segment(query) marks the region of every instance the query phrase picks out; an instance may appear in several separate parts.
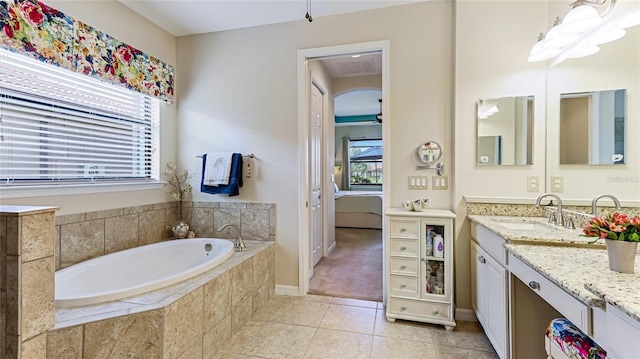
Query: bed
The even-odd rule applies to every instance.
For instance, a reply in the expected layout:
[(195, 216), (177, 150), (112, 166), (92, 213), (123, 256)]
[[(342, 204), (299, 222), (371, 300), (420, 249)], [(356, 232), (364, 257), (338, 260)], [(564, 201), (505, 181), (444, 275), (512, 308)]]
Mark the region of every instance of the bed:
[(335, 227), (341, 227), (382, 229), (382, 191), (337, 191), (335, 194)]

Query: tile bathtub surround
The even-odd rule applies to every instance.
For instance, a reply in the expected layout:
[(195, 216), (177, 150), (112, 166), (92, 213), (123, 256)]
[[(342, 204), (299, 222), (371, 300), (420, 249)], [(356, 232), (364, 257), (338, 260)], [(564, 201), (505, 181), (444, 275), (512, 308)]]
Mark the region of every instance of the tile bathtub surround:
[(247, 250), (235, 253), (223, 263), (207, 272), (174, 285), (137, 296), (103, 304), (72, 308), (57, 308), (55, 327), (48, 332), (47, 352), (48, 358), (110, 358), (129, 353), (137, 353), (138, 357), (161, 358), (190, 358), (210, 357), (236, 333), (241, 332), (245, 326), (253, 320), (274, 294), (275, 280), (275, 242), (246, 240)]
[[(175, 201), (149, 205), (112, 209), (93, 212), (55, 216), (55, 269), (59, 270), (80, 262), (118, 251), (166, 240), (173, 237), (171, 227), (178, 221)], [(186, 202), (186, 220), (199, 237), (213, 237), (231, 239), (236, 238), (237, 234), (234, 228), (217, 233), (216, 229), (225, 224), (235, 224), (240, 229), (243, 239), (275, 241), (276, 215), (276, 205), (268, 203), (207, 202)]]
[(46, 333), (54, 324), (54, 308), (53, 304), (54, 294), (54, 214), (58, 207), (18, 207), (0, 206), (0, 288), (0, 321), (3, 325), (0, 337), (0, 358), (46, 358)]

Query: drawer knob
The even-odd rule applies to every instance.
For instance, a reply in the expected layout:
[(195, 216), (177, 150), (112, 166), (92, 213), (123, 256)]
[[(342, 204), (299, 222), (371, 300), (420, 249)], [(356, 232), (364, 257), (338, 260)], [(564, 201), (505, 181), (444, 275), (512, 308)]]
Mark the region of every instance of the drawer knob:
[(401, 312), (402, 311), (405, 311), (407, 308), (404, 306), (403, 306), (399, 308)]
[(406, 232), (406, 228), (400, 228), (400, 231), (401, 233)]
[(407, 268), (406, 267), (405, 265), (401, 265), (399, 268), (401, 269), (399, 270), (403, 270)]
[(406, 284), (403, 283), (402, 285), (401, 283), (399, 287), (402, 289), (406, 287)]
[(478, 259), (480, 263), (484, 264), (486, 263), (486, 259), (482, 256), (480, 256), (482, 255), (478, 256)]
[(400, 247), (401, 252), (402, 251), (405, 251), (407, 248), (404, 246)]
[(528, 285), (530, 288), (535, 290), (540, 288), (540, 284), (539, 283), (534, 281), (530, 281), (528, 284)]
[(439, 311), (437, 310), (435, 310), (431, 313), (434, 315), (438, 315), (439, 313)]

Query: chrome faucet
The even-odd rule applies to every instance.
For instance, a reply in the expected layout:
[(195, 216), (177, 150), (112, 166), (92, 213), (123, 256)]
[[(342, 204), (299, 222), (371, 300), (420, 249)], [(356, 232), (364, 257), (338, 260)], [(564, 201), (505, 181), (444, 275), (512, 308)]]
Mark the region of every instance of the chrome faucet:
[(600, 199), (604, 198), (608, 198), (612, 200), (614, 203), (616, 207), (616, 209), (621, 209), (621, 206), (619, 201), (615, 196), (606, 194), (605, 194), (595, 197), (592, 201), (592, 213), (594, 216), (597, 215), (597, 203)]
[(232, 224), (226, 224), (217, 229), (218, 233), (230, 227), (236, 229), (237, 233), (237, 237), (235, 241), (234, 242), (234, 247), (237, 252), (242, 251), (246, 246), (242, 239), (240, 230), (236, 225)]
[[(551, 197), (557, 200), (557, 203), (558, 213), (555, 214), (555, 225), (562, 226), (564, 226), (564, 217), (562, 211), (562, 203), (561, 199), (557, 195), (550, 193), (544, 193), (537, 198), (536, 203), (535, 202), (536, 207), (539, 207), (542, 199), (546, 197)], [(553, 217), (550, 217), (550, 221), (551, 219)]]

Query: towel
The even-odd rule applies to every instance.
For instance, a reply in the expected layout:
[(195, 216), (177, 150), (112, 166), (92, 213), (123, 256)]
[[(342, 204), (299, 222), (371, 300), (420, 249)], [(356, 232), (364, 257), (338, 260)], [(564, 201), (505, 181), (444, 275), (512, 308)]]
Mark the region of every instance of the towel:
[(231, 152), (214, 152), (208, 154), (209, 161), (206, 162), (206, 165), (203, 171), (204, 175), (203, 183), (208, 186), (227, 185), (229, 184), (232, 157), (233, 153)]
[(239, 187), (243, 186), (242, 176), (243, 162), (242, 155), (239, 153), (233, 153), (231, 161), (230, 170), (229, 183), (226, 185), (209, 186), (204, 183), (204, 177), (207, 161), (207, 155), (203, 155), (203, 173), (201, 185), (201, 193), (220, 194), (225, 194), (229, 196), (235, 196), (239, 195)]

